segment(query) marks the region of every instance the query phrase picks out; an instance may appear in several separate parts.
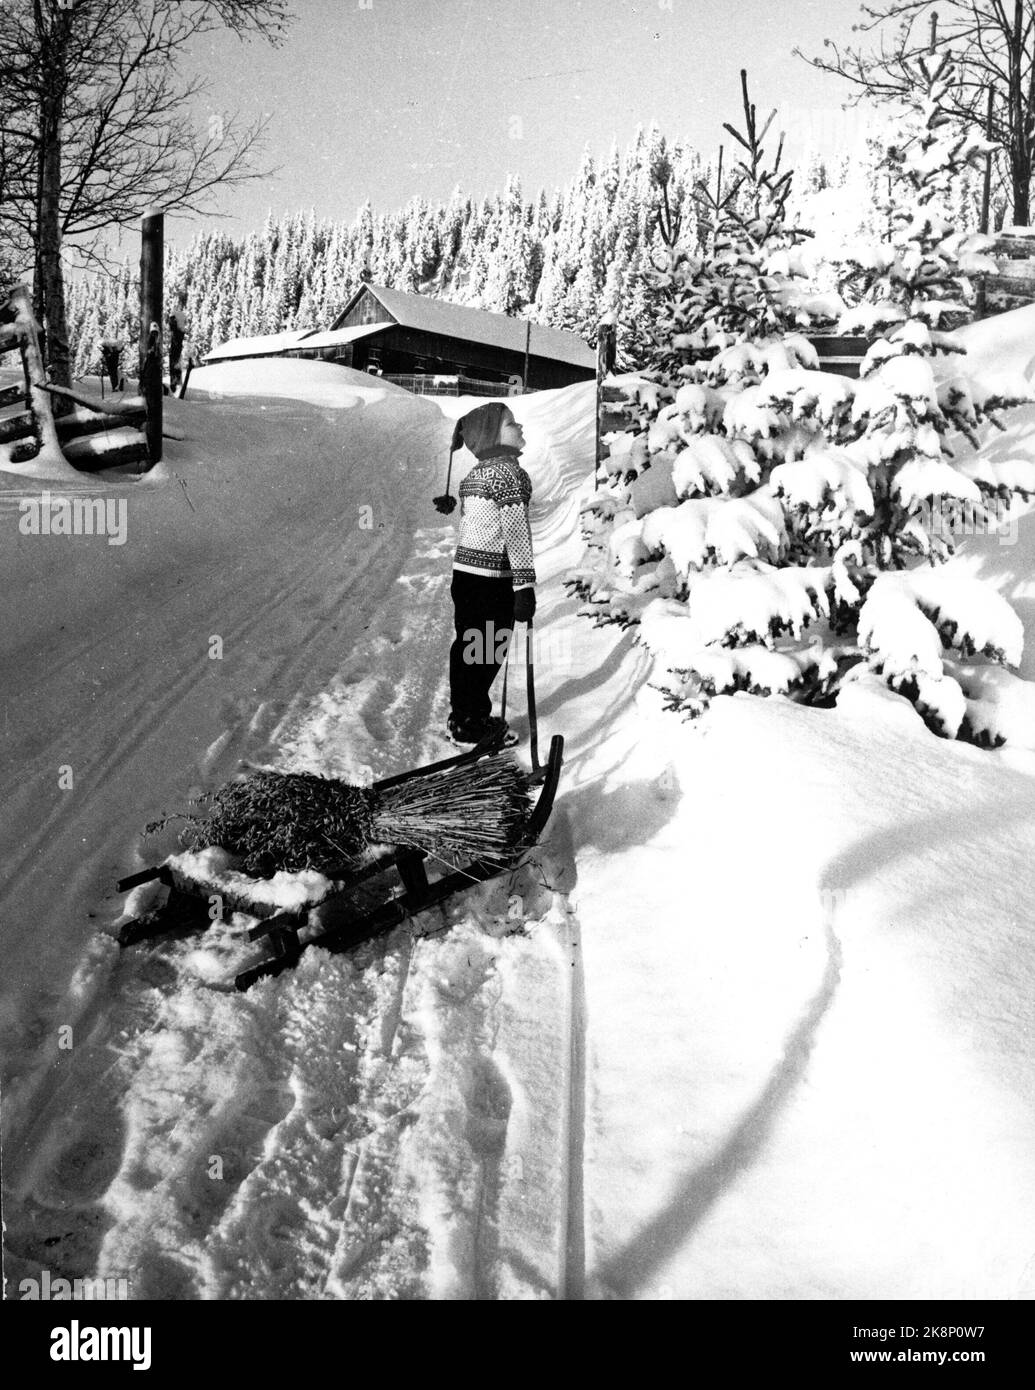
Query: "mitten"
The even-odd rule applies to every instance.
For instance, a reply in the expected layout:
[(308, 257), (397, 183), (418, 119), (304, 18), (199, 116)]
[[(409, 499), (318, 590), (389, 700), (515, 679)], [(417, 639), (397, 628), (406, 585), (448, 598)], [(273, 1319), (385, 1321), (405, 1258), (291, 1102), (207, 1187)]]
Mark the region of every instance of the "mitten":
[(514, 621), (528, 623), (532, 621), (536, 608), (536, 599), (534, 587), (523, 587), (516, 590), (514, 596)]

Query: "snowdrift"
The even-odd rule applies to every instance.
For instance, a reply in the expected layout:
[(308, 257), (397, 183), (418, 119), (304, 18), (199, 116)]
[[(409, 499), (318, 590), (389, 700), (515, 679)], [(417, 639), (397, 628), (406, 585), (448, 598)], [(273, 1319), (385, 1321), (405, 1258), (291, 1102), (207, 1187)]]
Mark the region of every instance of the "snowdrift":
[(335, 364), (288, 358), (256, 358), (241, 360), (230, 360), (192, 370), (188, 390), (188, 399), (201, 395), (210, 400), (235, 399), (290, 399), (332, 409), (346, 409), (361, 403), (371, 403), (406, 393), (398, 386), (368, 374)]

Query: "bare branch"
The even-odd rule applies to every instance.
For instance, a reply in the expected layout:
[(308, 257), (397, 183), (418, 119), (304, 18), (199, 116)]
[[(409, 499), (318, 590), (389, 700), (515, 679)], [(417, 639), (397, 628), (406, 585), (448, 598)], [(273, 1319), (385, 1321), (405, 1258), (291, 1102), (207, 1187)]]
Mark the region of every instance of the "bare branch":
[(268, 122), (242, 126), (229, 115), (206, 133), (193, 127), (185, 114), (205, 86), (179, 70), (194, 39), (217, 30), (229, 30), (242, 40), (258, 38), (277, 45), (283, 40), (290, 17), (286, 0), (0, 0), (0, 139), (3, 143), (1, 233), (14, 244), (36, 243), (36, 306), (47, 310), (47, 338), (65, 348), (64, 299), (61, 265), (62, 237), (68, 238), (68, 254), (85, 262), (98, 254), (88, 240), (106, 229), (133, 221), (152, 203), (187, 212), (204, 209), (216, 190), (267, 174), (254, 166)]
[(984, 122), (982, 111), (983, 94), (991, 84), (1000, 96), (1002, 114), (994, 121), (993, 133), (1006, 147), (1016, 221), (1027, 222), (1033, 166), (1032, 132), (1035, 127), (1035, 54), (1031, 50), (1035, 29), (1035, 0), (1017, 0), (1010, 6), (1003, 0), (893, 0), (883, 5), (864, 4), (855, 30), (870, 37), (871, 48), (827, 42), (823, 54), (811, 57), (796, 49), (796, 54), (821, 71), (837, 76), (849, 84), (855, 101), (864, 96), (880, 101), (910, 103), (913, 92), (908, 63), (929, 48), (928, 23), (933, 12), (938, 11), (938, 50), (951, 51), (960, 76), (956, 93), (950, 97), (946, 108), (965, 126)]

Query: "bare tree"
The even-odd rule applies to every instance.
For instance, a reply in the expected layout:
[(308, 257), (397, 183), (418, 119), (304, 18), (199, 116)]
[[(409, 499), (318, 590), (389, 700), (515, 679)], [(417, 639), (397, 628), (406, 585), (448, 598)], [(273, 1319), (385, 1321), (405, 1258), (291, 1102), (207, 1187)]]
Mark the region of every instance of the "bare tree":
[(862, 18), (853, 30), (872, 37), (875, 47), (841, 46), (827, 39), (829, 53), (814, 58), (794, 50), (811, 65), (848, 80), (856, 89), (856, 100), (864, 97), (908, 103), (914, 91), (907, 63), (935, 43), (952, 47), (958, 78), (949, 111), (962, 122), (984, 127), (988, 116), (988, 93), (992, 90), (991, 138), (1003, 148), (998, 174), (1011, 193), (1014, 223), (1028, 225), (1035, 144), (1035, 0), (897, 0), (883, 5), (862, 5)]
[(46, 330), (49, 369), (56, 384), (70, 385), (62, 249), (88, 259), (97, 255), (97, 238), (104, 232), (136, 221), (149, 206), (195, 212), (203, 208), (215, 189), (260, 176), (250, 165), (266, 126), (263, 121), (245, 125), (221, 114), (199, 131), (188, 114), (206, 84), (179, 71), (195, 38), (218, 29), (279, 43), (289, 19), (285, 0), (3, 0), (0, 28), (0, 139), (3, 143), (5, 195), (0, 206), (0, 236), (25, 257), (31, 253), (35, 311)]

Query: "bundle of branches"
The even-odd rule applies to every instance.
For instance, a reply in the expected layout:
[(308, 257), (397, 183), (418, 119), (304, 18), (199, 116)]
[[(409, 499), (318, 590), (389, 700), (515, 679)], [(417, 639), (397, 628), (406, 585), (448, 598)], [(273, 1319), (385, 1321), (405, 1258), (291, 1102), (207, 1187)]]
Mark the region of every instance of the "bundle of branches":
[[(380, 792), (310, 773), (288, 774), (263, 772), (229, 783), (201, 800), (209, 802), (204, 814), (186, 816), (180, 844), (194, 851), (218, 845), (237, 858), (244, 872), (266, 877), (279, 870), (334, 872), (360, 859), (369, 846), (380, 844), (413, 847), (447, 859), (466, 857), (506, 858), (522, 844), (531, 799), (525, 774), (508, 758), (499, 756), (406, 781)], [(174, 816), (147, 826), (148, 833), (163, 828)]]
[(495, 858), (505, 857), (522, 844), (531, 803), (527, 777), (513, 761), (505, 756), (496, 756), (398, 784), (373, 796), (372, 823), (376, 838), (401, 846), (412, 846), (441, 856)]

